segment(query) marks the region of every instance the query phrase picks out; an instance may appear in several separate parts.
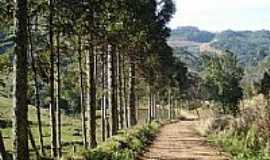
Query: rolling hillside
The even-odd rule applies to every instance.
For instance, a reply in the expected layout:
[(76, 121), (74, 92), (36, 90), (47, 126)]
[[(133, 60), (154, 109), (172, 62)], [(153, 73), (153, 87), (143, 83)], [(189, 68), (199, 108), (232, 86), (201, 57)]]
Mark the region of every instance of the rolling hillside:
[(172, 31), (171, 36), (168, 40), (168, 44), (173, 47), (176, 55), (178, 56), (191, 67), (192, 70), (198, 71), (199, 67), (196, 65), (200, 64), (200, 55), (211, 52), (220, 53), (226, 50), (233, 52), (237, 56), (240, 63), (244, 68), (250, 72), (258, 67), (263, 71), (270, 56), (270, 31), (265, 30), (257, 31), (236, 31), (228, 30), (216, 33), (201, 30), (196, 27), (180, 27)]

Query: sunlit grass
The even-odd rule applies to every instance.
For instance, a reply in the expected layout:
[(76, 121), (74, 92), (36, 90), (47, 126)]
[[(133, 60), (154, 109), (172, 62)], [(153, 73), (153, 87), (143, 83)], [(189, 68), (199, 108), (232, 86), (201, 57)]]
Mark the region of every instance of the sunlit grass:
[[(80, 115), (66, 115), (62, 114), (62, 132), (63, 154), (72, 154), (74, 147), (78, 151), (83, 149), (82, 143), (81, 132), (81, 124)], [(13, 138), (12, 131), (12, 100), (10, 99), (0, 97), (0, 120), (5, 122), (9, 122), (10, 124), (9, 126), (4, 128), (0, 128), (3, 134), (4, 138), (5, 146), (7, 151), (10, 152), (12, 151), (12, 143), (13, 145), (12, 136)], [(50, 116), (48, 109), (41, 109), (41, 115), (43, 128), (43, 137), (45, 148), (49, 148), (50, 146)], [(38, 127), (36, 109), (34, 106), (29, 106), (28, 119), (31, 123), (31, 130), (35, 139), (36, 144), (39, 148), (39, 140)], [(142, 106), (138, 112), (138, 124), (144, 124), (147, 120), (147, 108)], [(97, 135), (96, 133), (98, 143), (101, 142), (101, 135), (100, 116), (100, 112), (98, 109), (97, 114)], [(157, 112), (162, 119), (166, 119), (168, 112), (161, 113)], [(47, 155), (50, 155), (50, 150), (48, 149), (46, 151)], [(30, 147), (31, 149), (31, 144)]]
[[(77, 134), (75, 136), (75, 133), (81, 130), (81, 124), (80, 117), (72, 116), (70, 116), (62, 114), (62, 140), (63, 144), (69, 143), (67, 144), (69, 144), (81, 142), (81, 136)], [(5, 98), (1, 98), (0, 96), (0, 120), (4, 123), (10, 123), (10, 125), (9, 126), (4, 128), (0, 128), (4, 137), (4, 141), (5, 145), (7, 151), (10, 152), (12, 151), (12, 128), (11, 124), (12, 120), (12, 100)], [(45, 147), (50, 146), (50, 121), (49, 110), (47, 109), (43, 109), (41, 110), (41, 114), (43, 129), (43, 135), (44, 143)], [(31, 123), (31, 130), (35, 139), (37, 146), (39, 146), (39, 138), (37, 120), (36, 108), (32, 106), (29, 106), (28, 119)], [(63, 150), (67, 153), (71, 151), (73, 147), (64, 145)], [(97, 128), (97, 139), (100, 140), (100, 130), (101, 129)], [(99, 119), (98, 122), (99, 124)]]

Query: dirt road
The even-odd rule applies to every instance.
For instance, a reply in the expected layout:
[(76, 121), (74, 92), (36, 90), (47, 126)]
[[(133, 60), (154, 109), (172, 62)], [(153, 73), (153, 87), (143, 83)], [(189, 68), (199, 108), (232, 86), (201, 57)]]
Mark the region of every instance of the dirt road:
[(225, 154), (221, 152), (216, 148), (210, 145), (205, 137), (202, 137), (198, 135), (193, 126), (195, 125), (196, 121), (191, 119), (189, 120), (181, 121), (163, 126), (160, 131), (153, 143), (153, 144), (146, 148), (145, 153), (137, 160), (229, 160), (229, 158), (225, 156)]

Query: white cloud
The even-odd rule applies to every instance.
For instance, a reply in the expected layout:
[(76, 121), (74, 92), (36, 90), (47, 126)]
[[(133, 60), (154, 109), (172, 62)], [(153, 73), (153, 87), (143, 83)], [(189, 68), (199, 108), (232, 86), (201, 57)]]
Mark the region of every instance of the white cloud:
[(194, 12), (212, 10), (220, 10), (230, 9), (257, 8), (263, 8), (267, 6), (269, 7), (270, 5), (270, 0), (175, 0), (175, 1), (177, 4), (177, 8), (184, 11), (184, 12), (189, 11)]
[[(241, 26), (242, 24), (248, 25), (251, 19), (249, 18), (253, 18), (257, 23), (261, 22), (262, 28), (265, 26), (270, 26), (270, 24), (265, 24), (265, 22), (270, 23), (270, 0), (175, 0), (177, 8), (177, 12), (173, 20), (170, 25), (172, 27), (176, 27), (180, 25), (197, 25), (197, 26), (212, 30), (218, 30), (226, 28), (244, 28), (247, 26)], [(258, 24), (256, 24), (256, 27), (261, 26)], [(252, 28), (252, 22), (249, 27)]]

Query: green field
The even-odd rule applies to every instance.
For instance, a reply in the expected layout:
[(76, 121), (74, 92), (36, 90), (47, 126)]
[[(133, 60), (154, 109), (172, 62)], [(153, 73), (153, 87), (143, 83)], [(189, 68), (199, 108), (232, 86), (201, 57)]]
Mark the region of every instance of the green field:
[[(81, 122), (79, 117), (63, 115), (62, 118), (62, 133), (63, 151), (69, 153), (73, 147), (72, 143), (76, 144), (74, 145), (79, 145), (79, 142), (81, 142)], [(7, 151), (11, 152), (12, 148), (12, 100), (6, 98), (2, 98), (0, 97), (0, 128), (4, 137), (4, 141)], [(47, 109), (42, 109), (41, 114), (42, 112), (42, 118), (44, 145), (49, 147), (50, 145), (50, 123), (49, 110)], [(28, 117), (31, 125), (31, 129), (35, 138), (36, 144), (39, 145), (38, 137), (38, 133), (37, 116), (35, 107), (31, 106), (29, 106), (29, 110)], [(100, 125), (98, 125), (97, 128), (97, 133), (100, 133)], [(100, 134), (97, 134), (97, 138), (99, 142), (100, 140)], [(48, 152), (49, 154), (49, 149)]]
[[(62, 136), (63, 150), (64, 154), (71, 153), (73, 152), (73, 146), (76, 146), (76, 150), (82, 149), (81, 132), (81, 124), (80, 115), (73, 116), (62, 114)], [(0, 128), (4, 137), (4, 141), (6, 149), (11, 154), (13, 141), (12, 140), (12, 100), (10, 99), (0, 97)], [(43, 129), (43, 134), (44, 144), (46, 149), (47, 155), (50, 155), (50, 149), (49, 151), (50, 143), (50, 118), (48, 109), (42, 109), (41, 112), (42, 121)], [(39, 146), (38, 131), (36, 108), (33, 106), (29, 106), (28, 119), (31, 125), (31, 129), (35, 139), (37, 146)], [(138, 110), (138, 114), (137, 116), (139, 125), (145, 123), (147, 119), (147, 107), (142, 107)], [(97, 114), (97, 141), (101, 143), (101, 137), (100, 116), (100, 112), (98, 109)], [(167, 111), (164, 111), (163, 114), (159, 115), (161, 112), (157, 113), (161, 119), (167, 119)], [(31, 144), (30, 147), (31, 149)]]
[[(81, 148), (81, 125), (80, 115), (72, 116), (62, 114), (62, 134), (63, 152), (70, 153), (73, 149), (73, 144), (76, 145), (76, 148)], [(0, 97), (0, 128), (4, 137), (4, 141), (7, 152), (12, 152), (12, 114), (12, 100), (6, 98)], [(41, 112), (42, 121), (43, 129), (43, 136), (45, 148), (48, 148), (50, 145), (50, 124), (49, 109), (42, 109)], [(29, 106), (28, 119), (31, 125), (31, 129), (35, 139), (37, 146), (39, 146), (38, 134), (38, 130), (36, 108), (33, 106)], [(147, 119), (147, 109), (140, 109), (137, 117), (140, 124), (145, 123)], [(100, 111), (97, 111), (97, 140), (99, 142), (101, 141), (101, 137), (100, 116)], [(48, 156), (51, 150), (47, 149)]]

